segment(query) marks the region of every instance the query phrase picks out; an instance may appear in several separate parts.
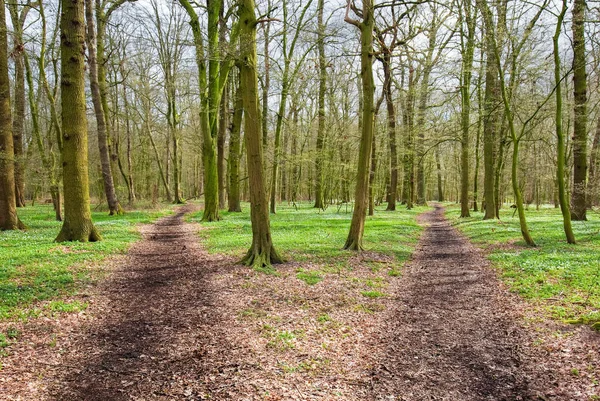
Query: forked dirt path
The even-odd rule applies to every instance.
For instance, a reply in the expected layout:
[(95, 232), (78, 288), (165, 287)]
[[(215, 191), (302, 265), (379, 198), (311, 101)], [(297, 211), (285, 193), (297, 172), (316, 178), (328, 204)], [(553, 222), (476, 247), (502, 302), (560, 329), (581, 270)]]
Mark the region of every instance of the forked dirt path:
[(374, 373), (374, 398), (382, 400), (515, 400), (538, 399), (538, 383), (539, 379), (550, 382), (551, 378), (530, 359), (528, 347), (529, 340), (512, 307), (508, 294), (503, 290), (483, 254), (453, 228), (444, 216), (444, 209), (437, 204), (434, 210), (420, 216), (421, 222), (427, 226), (410, 263), (406, 265), (397, 292), (397, 306), (382, 332), (389, 346)]
[[(14, 400), (107, 401), (137, 400), (352, 401), (384, 401), (587, 400), (596, 393), (594, 377), (599, 371), (600, 340), (587, 329), (555, 324), (542, 337), (543, 348), (531, 345), (540, 333), (523, 326), (523, 303), (504, 289), (481, 251), (477, 250), (450, 225), (439, 206), (419, 217), (427, 227), (411, 260), (404, 268), (401, 278), (394, 278), (386, 291), (391, 296), (370, 300), (360, 296), (358, 282), (377, 280), (377, 273), (360, 262), (361, 255), (355, 255), (352, 266), (336, 275), (328, 274), (320, 284), (309, 286), (296, 278), (297, 269), (306, 265), (290, 263), (278, 267), (278, 275), (266, 275), (238, 265), (230, 258), (207, 254), (200, 246), (197, 225), (183, 222), (183, 216), (194, 208), (184, 205), (177, 213), (142, 228), (143, 240), (136, 244), (89, 296), (90, 306), (85, 313), (31, 322), (0, 373), (0, 399)], [(573, 368), (580, 369), (577, 377), (571, 374)]]

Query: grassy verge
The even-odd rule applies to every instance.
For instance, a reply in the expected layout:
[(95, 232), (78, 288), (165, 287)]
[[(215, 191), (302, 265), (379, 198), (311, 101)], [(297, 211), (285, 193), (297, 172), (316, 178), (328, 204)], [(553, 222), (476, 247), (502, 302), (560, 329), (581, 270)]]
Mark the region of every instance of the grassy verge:
[(587, 222), (572, 222), (577, 241), (576, 245), (567, 245), (564, 234), (560, 210), (552, 207), (544, 207), (537, 211), (533, 208), (527, 211), (527, 219), (531, 234), (539, 247), (529, 249), (522, 240), (517, 216), (512, 217), (512, 209), (502, 212), (502, 220), (482, 220), (482, 213), (472, 213), (472, 218), (462, 219), (458, 218), (458, 209), (451, 205), (446, 213), (457, 227), (475, 243), (487, 247), (490, 252), (489, 257), (499, 269), (503, 278), (513, 290), (529, 300), (541, 302), (543, 308), (555, 318), (566, 321), (590, 324), (600, 330), (600, 214), (596, 212), (589, 212)]
[(50, 205), (40, 205), (19, 209), (19, 216), (28, 227), (27, 231), (0, 232), (0, 320), (15, 318), (24, 318), (42, 313), (41, 309), (30, 306), (37, 301), (55, 300), (44, 306), (51, 311), (66, 311), (86, 307), (78, 304), (66, 304), (58, 298), (74, 294), (80, 286), (93, 279), (90, 266), (111, 255), (125, 252), (130, 244), (140, 237), (134, 226), (140, 223), (148, 223), (168, 213), (170, 209), (166, 208), (150, 211), (128, 211), (124, 215), (115, 217), (108, 216), (106, 212), (93, 212), (93, 220), (103, 236), (103, 241), (95, 243), (72, 243), (58, 244), (53, 242), (60, 229), (61, 223), (54, 220), (54, 213)]
[[(280, 253), (289, 261), (318, 263), (327, 268), (342, 268), (353, 254), (342, 249), (347, 236), (352, 215), (350, 208), (343, 207), (338, 211), (337, 207), (333, 206), (324, 211), (313, 209), (312, 204), (300, 203), (297, 209), (292, 206), (284, 204), (279, 206), (277, 214), (271, 216), (271, 223), (273, 242)], [(375, 216), (368, 217), (365, 226), (364, 244), (367, 251), (393, 258), (395, 268), (411, 255), (422, 228), (416, 223), (415, 216), (427, 209), (420, 206), (409, 211), (402, 208), (394, 212), (387, 212), (383, 210), (376, 210)], [(242, 204), (243, 213), (223, 213), (223, 222), (202, 224), (208, 229), (201, 232), (207, 248), (210, 252), (231, 255), (241, 258), (251, 244), (252, 235), (248, 204)], [(193, 221), (201, 221), (201, 214), (196, 214), (189, 218)], [(305, 280), (306, 272), (298, 272)]]

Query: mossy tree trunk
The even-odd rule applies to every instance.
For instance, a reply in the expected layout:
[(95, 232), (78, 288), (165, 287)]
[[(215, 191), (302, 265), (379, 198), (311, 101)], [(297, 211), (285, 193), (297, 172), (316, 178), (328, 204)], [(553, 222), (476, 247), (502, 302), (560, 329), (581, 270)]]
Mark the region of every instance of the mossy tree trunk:
[(598, 174), (598, 171), (600, 159), (600, 116), (597, 120), (595, 133), (590, 154), (589, 169), (590, 195), (587, 199), (589, 207), (597, 205), (600, 200), (600, 186)]
[(264, 168), (260, 112), (258, 101), (258, 82), (256, 60), (256, 29), (257, 23), (254, 0), (240, 0), (238, 9), (240, 25), (241, 49), (241, 78), (242, 94), (244, 113), (245, 141), (247, 152), (247, 168), (250, 192), (252, 233), (253, 235), (252, 244), (246, 255), (241, 261), (244, 265), (259, 267), (268, 267), (283, 261), (273, 246), (270, 228), (270, 222)]
[(476, 14), (470, 3), (465, 1), (463, 7), (460, 11), (461, 27), (461, 43), (462, 63), (461, 84), (460, 88), (461, 98), (461, 129), (462, 133), (461, 140), (461, 193), (460, 197), (461, 211), (460, 218), (470, 217), (469, 196), (469, 153), (470, 137), (469, 132), (470, 128), (471, 96), (471, 80), (475, 46)]
[(109, 209), (109, 215), (122, 214), (123, 210), (117, 198), (112, 172), (108, 138), (106, 116), (103, 105), (98, 76), (98, 68), (96, 34), (93, 0), (85, 0), (87, 31), (88, 64), (91, 94), (96, 121), (98, 143), (104, 190)]
[(230, 134), (229, 149), (229, 181), (228, 204), (228, 211), (233, 212), (241, 212), (240, 198), (239, 175), (240, 160), (241, 156), (240, 149), (241, 145), (240, 140), (241, 126), (243, 118), (243, 103), (241, 90), (241, 86), (239, 82), (239, 72), (238, 75), (238, 82), (235, 91), (234, 110)]
[(325, 51), (325, 26), (323, 18), (324, 12), (324, 0), (318, 0), (318, 14), (317, 18), (318, 28), (318, 35), (317, 44), (319, 60), (319, 80), (318, 103), (318, 121), (316, 145), (315, 174), (315, 201), (314, 208), (324, 209), (323, 184), (323, 150), (325, 131), (325, 97), (327, 78)]
[[(557, 180), (560, 206), (563, 217), (563, 226), (568, 244), (575, 244), (575, 238), (572, 228), (570, 206), (568, 200), (565, 181), (566, 147), (562, 116), (563, 112), (562, 101), (562, 83), (560, 67), (561, 63), (559, 48), (559, 41), (562, 25), (567, 9), (567, 1), (563, 0), (561, 11), (558, 17), (555, 32), (553, 38), (554, 71), (556, 102), (555, 118), (557, 142)], [(585, 195), (583, 209), (585, 210)], [(577, 84), (575, 86), (577, 91)]]
[(409, 210), (413, 208), (414, 196), (414, 181), (415, 177), (414, 168), (414, 161), (415, 157), (414, 150), (414, 137), (415, 89), (416, 83), (414, 66), (412, 60), (408, 60), (408, 86), (404, 101), (404, 107), (403, 120), (405, 133), (403, 162), (404, 166), (404, 174), (402, 195), (402, 199), (406, 206)]
[(573, 220), (587, 220), (586, 212), (587, 204), (586, 199), (587, 160), (587, 81), (586, 66), (585, 43), (585, 20), (586, 0), (574, 0), (572, 13), (573, 17), (572, 23), (573, 37), (573, 76), (574, 98), (573, 155), (573, 190), (571, 195), (572, 213)]
[(23, 139), (25, 131), (25, 106), (26, 102), (25, 85), (24, 46), (23, 31), (23, 27), (28, 13), (31, 8), (30, 4), (25, 4), (19, 14), (19, 5), (15, 2), (8, 5), (13, 27), (13, 45), (12, 57), (14, 61), (15, 76), (14, 81), (14, 107), (13, 130), (13, 140), (15, 163), (14, 178), (15, 176), (15, 189), (16, 207), (25, 207), (24, 157), (23, 150)]
[(355, 203), (351, 225), (344, 249), (362, 251), (363, 247), (363, 241), (364, 227), (368, 205), (369, 173), (369, 164), (372, 147), (374, 131), (374, 101), (373, 58), (374, 5), (372, 0), (363, 0), (362, 21), (357, 21), (348, 17), (352, 2), (348, 1), (345, 20), (360, 29), (361, 53), (362, 105), (362, 127), (355, 194)]
[(226, 182), (225, 153), (225, 148), (226, 134), (229, 124), (229, 85), (227, 85), (223, 93), (221, 101), (221, 108), (219, 116), (219, 122), (217, 146), (217, 161), (218, 183), (218, 188), (219, 208), (224, 210), (226, 202)]
[(99, 241), (101, 237), (92, 222), (90, 208), (88, 173), (88, 149), (85, 86), (85, 31), (84, 0), (61, 0), (62, 14), (60, 22), (61, 38), (61, 92), (63, 148), (62, 153), (65, 216), (62, 228), (56, 239), (57, 242), (70, 241)]
[[(493, 34), (493, 29), (485, 24), (484, 43), (485, 41), (486, 65), (485, 77), (483, 142), (484, 170), (484, 219), (494, 219), (496, 216), (496, 209), (494, 192), (495, 180), (495, 142), (498, 135), (499, 106), (500, 100), (498, 81), (498, 72), (494, 58), (494, 48), (495, 44)], [(478, 8), (482, 7), (480, 0), (477, 0)]]
[(8, 71), (8, 50), (7, 31), (5, 9), (5, 4), (4, 0), (0, 0), (0, 230), (12, 230), (24, 228), (17, 215), (15, 192), (15, 163), (13, 143), (13, 136), (12, 115), (10, 101), (10, 83)]

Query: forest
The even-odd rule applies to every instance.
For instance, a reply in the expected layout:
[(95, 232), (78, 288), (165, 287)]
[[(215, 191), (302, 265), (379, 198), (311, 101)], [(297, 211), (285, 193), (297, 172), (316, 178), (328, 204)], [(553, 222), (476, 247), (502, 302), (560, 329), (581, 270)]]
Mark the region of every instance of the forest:
[(228, 399), (235, 400), (591, 400), (600, 398), (600, 6), (593, 0), (20, 0), (0, 0), (0, 398), (14, 400)]

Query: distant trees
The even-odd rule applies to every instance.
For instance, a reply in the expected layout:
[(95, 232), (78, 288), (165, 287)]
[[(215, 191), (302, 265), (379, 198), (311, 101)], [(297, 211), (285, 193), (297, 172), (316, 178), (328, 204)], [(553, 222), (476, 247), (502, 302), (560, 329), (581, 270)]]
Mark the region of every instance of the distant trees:
[[(586, 219), (586, 209), (598, 205), (599, 119), (597, 11), (581, 0), (568, 4), (558, 42), (558, 64), (548, 57), (553, 51), (551, 27), (555, 27), (559, 4), (472, 0), (401, 3), (397, 2), (288, 0), (257, 5), (239, 0), (161, 2), (130, 2), (126, 0), (85, 0), (88, 98), (94, 117), (89, 121), (69, 114), (82, 107), (58, 106), (57, 99), (70, 105), (59, 77), (73, 79), (73, 72), (59, 64), (59, 22), (64, 11), (52, 0), (6, 4), (11, 20), (6, 45), (11, 114), (12, 152), (2, 160), (4, 173), (13, 168), (13, 191), (5, 190), (17, 207), (48, 194), (58, 219), (63, 219), (61, 185), (65, 187), (65, 202), (72, 211), (74, 182), (81, 172), (64, 170), (60, 154), (64, 144), (65, 169), (70, 161), (88, 169), (89, 183), (78, 186), (88, 188), (88, 198), (81, 194), (77, 204), (106, 202), (110, 214), (121, 211), (120, 199), (129, 198), (129, 204), (204, 198), (203, 220), (220, 221), (222, 210), (241, 211), (242, 201), (263, 202), (256, 189), (262, 185), (271, 213), (283, 202), (308, 201), (322, 211), (333, 205), (354, 215), (345, 247), (361, 250), (367, 210), (410, 208), (434, 199), (460, 202), (463, 218), (482, 207), (484, 219), (500, 218), (504, 204), (515, 205), (526, 243), (534, 244), (526, 224), (529, 204), (555, 203), (571, 210), (573, 220)], [(272, 243), (265, 242), (244, 261), (266, 265), (282, 258), (269, 254)], [(89, 160), (68, 141), (84, 128), (98, 134), (89, 137)], [(254, 222), (262, 221), (257, 238), (270, 236), (258, 206), (253, 206)], [(246, 25), (246, 38), (241, 40), (242, 14), (249, 17), (251, 7), (256, 26)], [(257, 99), (248, 93), (252, 72), (258, 78)], [(249, 131), (259, 129), (261, 148), (255, 148)], [(248, 117), (256, 100), (259, 128)], [(259, 153), (263, 173), (258, 177), (255, 170)], [(260, 52), (250, 57), (252, 42)], [(91, 232), (74, 239), (92, 239)], [(553, 75), (558, 65), (560, 85)], [(252, 28), (262, 33), (253, 38)]]

